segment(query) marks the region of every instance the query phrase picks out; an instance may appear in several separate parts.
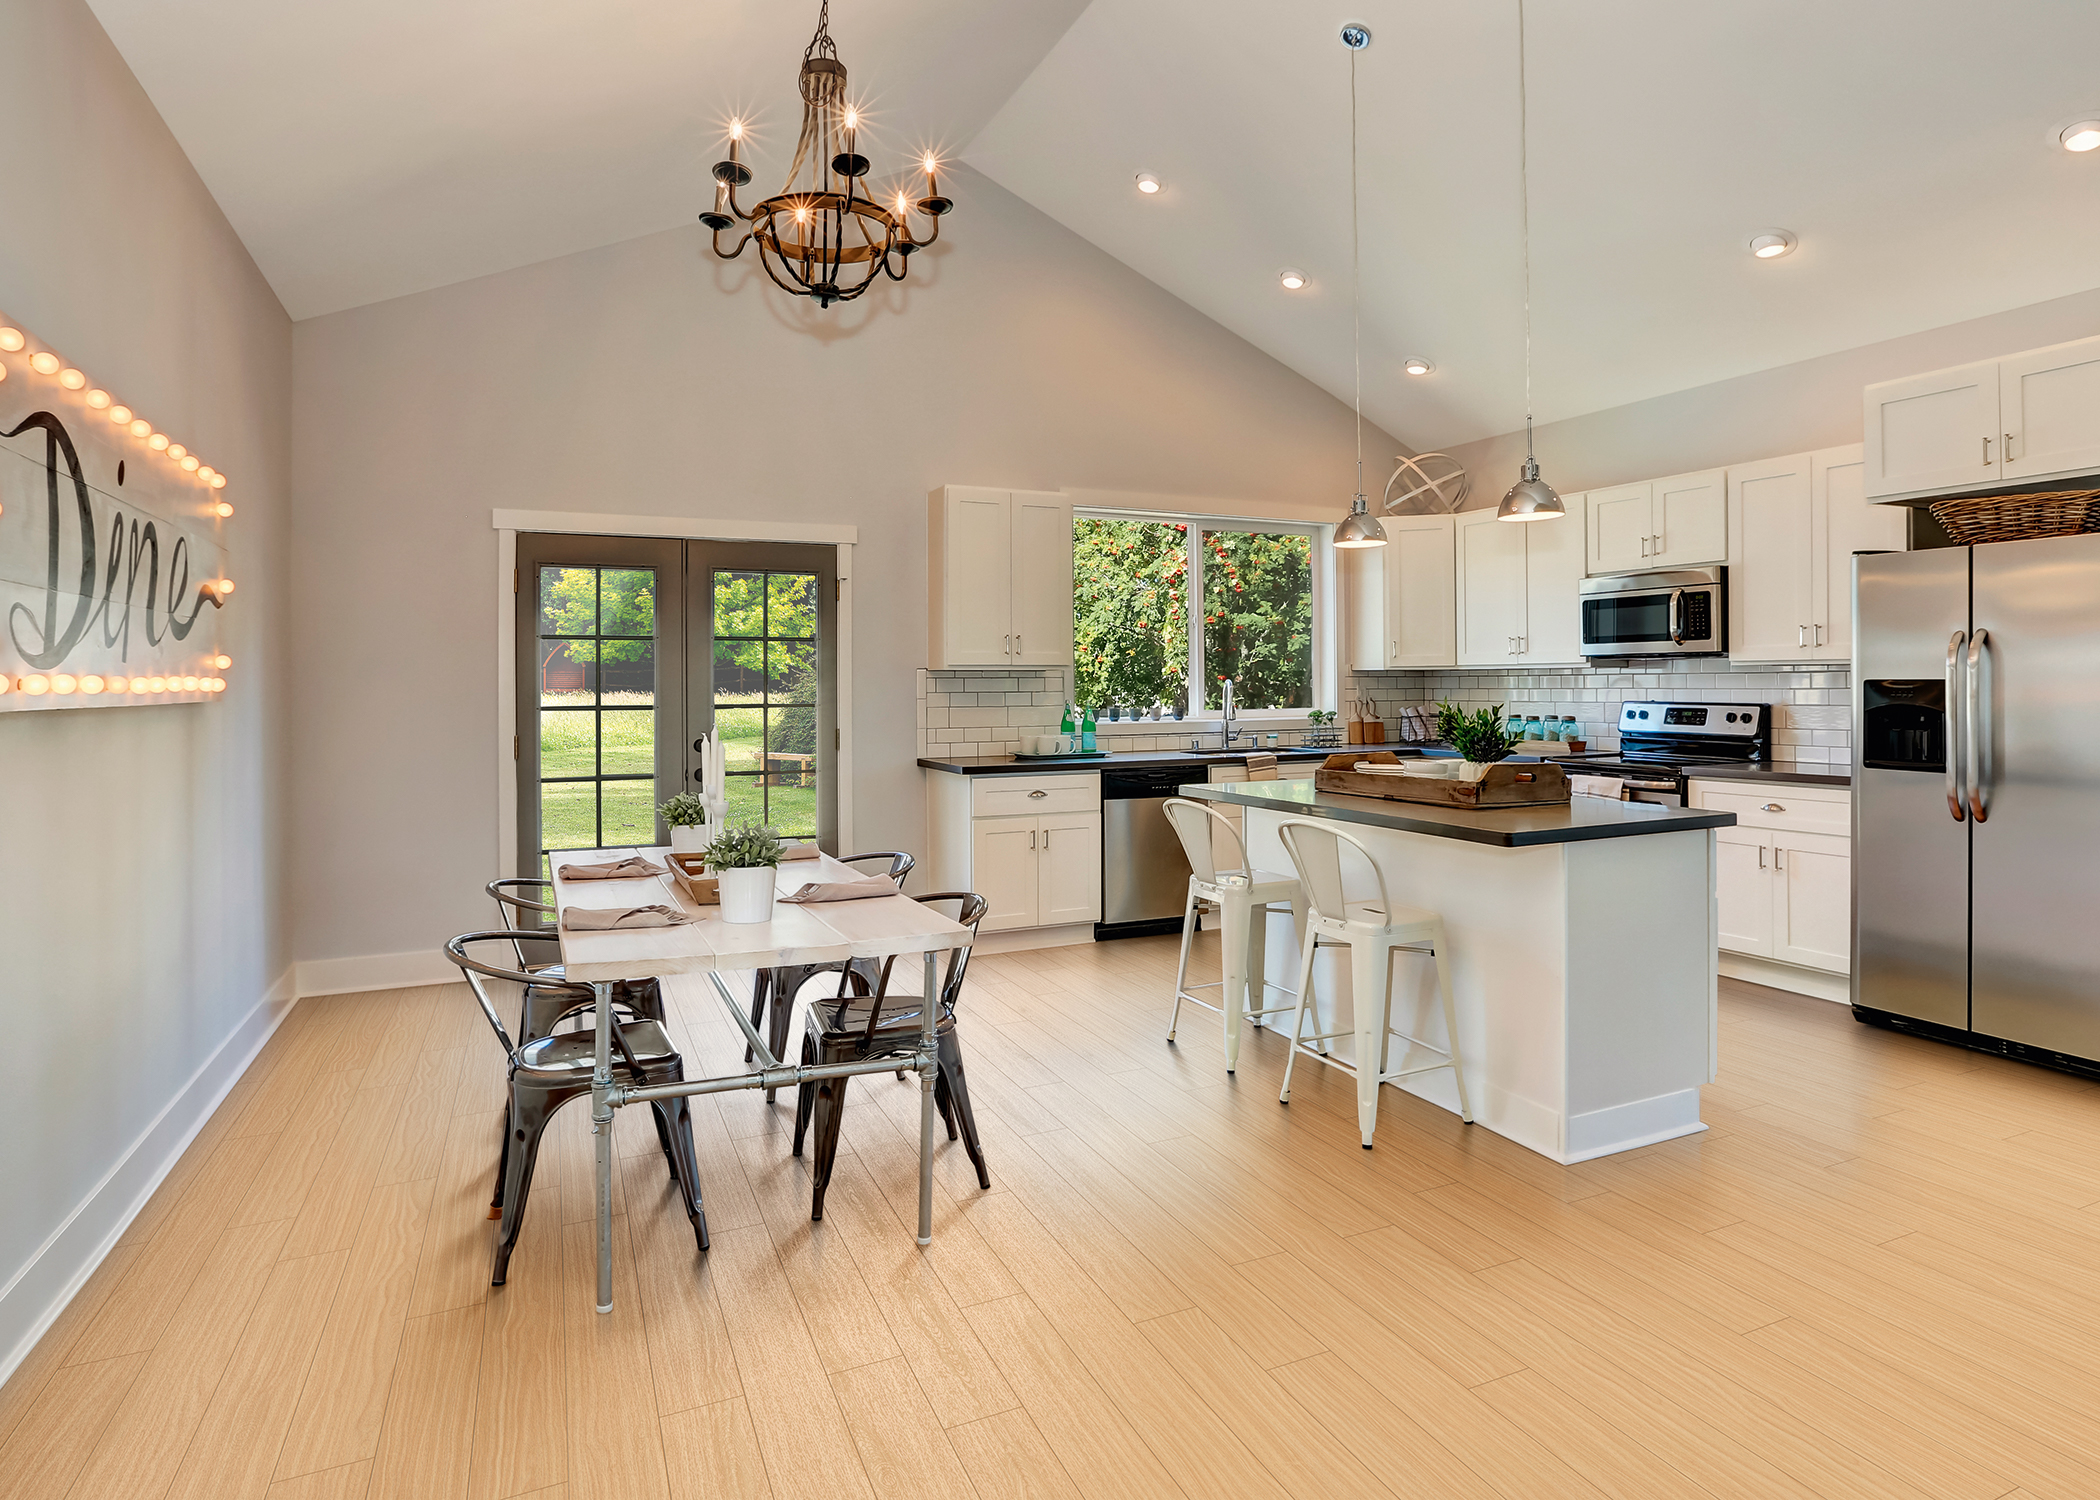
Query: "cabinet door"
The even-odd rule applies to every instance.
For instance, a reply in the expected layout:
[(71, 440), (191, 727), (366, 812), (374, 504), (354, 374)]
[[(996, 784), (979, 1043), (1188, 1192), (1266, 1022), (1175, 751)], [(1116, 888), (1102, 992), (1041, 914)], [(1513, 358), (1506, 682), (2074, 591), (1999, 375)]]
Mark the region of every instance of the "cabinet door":
[(1039, 925), (1045, 926), (1101, 920), (1102, 823), (1099, 813), (1046, 815), (1040, 821)]
[(989, 931), (1039, 926), (1040, 865), (1041, 861), (1039, 820), (1033, 817), (974, 819), (972, 831), (972, 887), (990, 903), (980, 927)]
[(1586, 498), (1587, 555), (1586, 572), (1592, 575), (1640, 570), (1649, 567), (1654, 523), (1653, 490), (1649, 481), (1589, 492)]
[(1907, 508), (1867, 501), (1864, 491), (1863, 447), (1856, 444), (1811, 454), (1811, 601), (1813, 612), (1810, 655), (1823, 660), (1850, 661), (1852, 653), (1853, 554), (1862, 552), (1901, 551), (1907, 548)]
[(1719, 949), (1769, 958), (1774, 955), (1774, 902), (1770, 836), (1757, 830), (1735, 826), (1716, 829), (1719, 926)]
[(1012, 502), (1010, 492), (948, 486), (937, 499), (936, 566), (929, 571), (936, 651), (931, 667), (1006, 666), (1011, 662), (1012, 602), (1007, 585), (1013, 552)]
[(1060, 496), (1017, 492), (1012, 497), (1012, 548), (1011, 552), (1013, 660), (1016, 665), (1037, 666), (1071, 665), (1074, 659), (1072, 507)]
[(1389, 545), (1385, 547), (1338, 549), (1346, 592), (1348, 613), (1345, 641), (1348, 664), (1354, 670), (1369, 671), (1382, 670), (1395, 665), (1389, 654), (1396, 645), (1396, 633), (1389, 627), (1388, 604), (1392, 591), (1388, 583), (1386, 553), (1393, 551), (1390, 541), (1392, 527), (1388, 522)]
[(2002, 434), (1999, 425), (1999, 382), (1997, 361), (1987, 361), (1869, 386), (1865, 390), (1865, 490), (1869, 499), (1977, 487), (1999, 480)]
[(1851, 905), (1850, 838), (1827, 835), (1775, 833), (1771, 835), (1774, 889), (1773, 958), (1837, 973), (1850, 973)]
[(1385, 517), (1388, 547), (1374, 550), (1386, 553), (1385, 574), (1388, 590), (1385, 614), (1391, 636), (1387, 665), (1398, 668), (1446, 667), (1456, 664), (1455, 537), (1453, 516)]
[(1522, 665), (1581, 664), (1579, 583), (1584, 575), (1583, 558), (1584, 536), (1572, 513), (1559, 519), (1508, 526), (1523, 533), (1526, 552), (1526, 619), (1519, 649)]
[(1998, 361), (1998, 384), (2003, 430), (2002, 479), (2009, 481), (2100, 469), (2100, 338), (2087, 338)]
[(1518, 642), (1525, 630), (1525, 532), (1533, 526), (1565, 525), (1565, 517), (1561, 522), (1502, 523), (1491, 508), (1456, 516), (1458, 661), (1464, 664), (1514, 666)]
[(1810, 455), (1803, 454), (1728, 470), (1730, 522), (1734, 535), (1730, 576), (1730, 657), (1739, 660), (1799, 660), (1807, 657), (1817, 610), (1811, 599), (1812, 499)]
[(1727, 470), (1716, 469), (1653, 481), (1653, 541), (1647, 566), (1655, 568), (1716, 565), (1728, 561)]

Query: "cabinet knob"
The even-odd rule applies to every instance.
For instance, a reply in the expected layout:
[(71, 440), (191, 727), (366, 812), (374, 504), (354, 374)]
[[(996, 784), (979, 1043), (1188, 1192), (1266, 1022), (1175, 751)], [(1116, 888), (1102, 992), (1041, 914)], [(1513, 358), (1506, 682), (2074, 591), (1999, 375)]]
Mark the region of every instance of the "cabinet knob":
[(1030, 799), (1040, 799), (1047, 796), (1046, 790), (1041, 789), (1036, 789), (1029, 792)]
[(1761, 810), (1768, 813), (1782, 813), (1786, 811), (1785, 806), (1775, 803), (1767, 803), (1762, 806)]

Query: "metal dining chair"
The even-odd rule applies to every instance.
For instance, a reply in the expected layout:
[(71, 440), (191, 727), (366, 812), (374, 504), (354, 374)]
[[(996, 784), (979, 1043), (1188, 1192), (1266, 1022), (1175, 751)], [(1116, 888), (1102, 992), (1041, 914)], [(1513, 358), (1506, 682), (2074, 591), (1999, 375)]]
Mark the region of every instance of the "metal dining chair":
[[(851, 973), (842, 973), (838, 995), (808, 1007), (802, 1055), (804, 1065), (849, 1062), (911, 1053), (921, 1037), (923, 994), (891, 995), (889, 985), (894, 958), (882, 960), (873, 995), (847, 995)], [(983, 1189), (991, 1187), (971, 1107), (954, 1017), (971, 950), (966, 946), (952, 950), (939, 991), (936, 1030), (939, 1060), (934, 1096), (951, 1140), (960, 1136)], [(816, 1125), (812, 1220), (820, 1220), (841, 1133), (846, 1077), (798, 1084), (793, 1154), (800, 1157), (810, 1124)], [(944, 892), (915, 897), (922, 905), (954, 907), (947, 914), (974, 934), (989, 905), (985, 897), (971, 892)]]
[[(751, 1020), (754, 1031), (764, 1025), (769, 1004), (772, 1012), (768, 1042), (775, 1057), (785, 1057), (795, 998), (803, 984), (816, 973), (845, 971), (853, 977), (854, 990), (862, 996), (871, 993), (879, 978), (879, 965), (870, 958), (817, 964), (788, 966), (760, 970), (754, 975)], [(915, 856), (903, 851), (880, 851), (841, 857), (838, 862), (852, 867), (887, 860), (887, 868), (875, 873), (887, 874), (900, 888), (915, 865)], [(743, 1059), (749, 1064), (755, 1054), (748, 1045)], [(768, 1089), (765, 1097), (772, 1103), (778, 1090)]]
[[(488, 979), (533, 986), (540, 977), (531, 971), (502, 969), (471, 956), (469, 946), (511, 941), (511, 929), (467, 933), (447, 940), (444, 950), (466, 978), (508, 1061), (508, 1101), (494, 1207), (501, 1210), (501, 1225), (490, 1284), (503, 1285), (522, 1221), (541, 1139), (550, 1120), (563, 1105), (590, 1096), (596, 1060), (594, 1032), (582, 1031), (547, 1036), (515, 1044), (483, 982)], [(659, 1020), (638, 1016), (621, 1020), (622, 1005), (616, 1000), (611, 1031), (614, 1047), (613, 1069), (635, 1085), (684, 1082), (683, 1063)], [(678, 1182), (701, 1252), (709, 1247), (687, 1099), (683, 1096), (651, 1103), (659, 1138), (674, 1180)], [(591, 1008), (592, 992), (584, 986), (578, 1004)]]
[[(593, 1011), (589, 987), (577, 987), (567, 986), (557, 947), (555, 961), (534, 963), (526, 952), (527, 944), (556, 944), (558, 935), (552, 921), (543, 926), (538, 918), (555, 916), (552, 881), (522, 877), (491, 880), (484, 889), (496, 901), (520, 969), (534, 977), (522, 994), (517, 1042), (522, 1045), (552, 1034), (571, 1018)], [(614, 1003), (661, 1024), (666, 1019), (661, 987), (656, 978), (616, 981)], [(541, 900), (522, 893), (534, 889), (547, 899)]]

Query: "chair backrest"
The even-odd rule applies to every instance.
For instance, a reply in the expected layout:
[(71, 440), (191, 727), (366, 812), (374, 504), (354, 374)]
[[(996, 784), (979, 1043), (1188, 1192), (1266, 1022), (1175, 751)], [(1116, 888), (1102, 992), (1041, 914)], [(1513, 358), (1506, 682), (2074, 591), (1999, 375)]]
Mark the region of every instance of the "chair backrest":
[(1164, 812), (1180, 841), (1193, 873), (1201, 880), (1214, 883), (1219, 873), (1215, 853), (1214, 833), (1221, 828), (1230, 841), (1228, 846), (1238, 858), (1237, 869), (1248, 869), (1244, 845), (1231, 821), (1206, 803), (1184, 798), (1170, 798), (1164, 804)]
[(901, 887), (906, 877), (916, 865), (915, 856), (905, 851), (879, 851), (839, 857), (839, 862), (851, 866), (867, 862), (888, 861), (888, 866), (885, 873)]
[[(524, 950), (527, 941), (551, 943), (556, 941), (555, 930), (540, 919), (555, 915), (552, 882), (536, 878), (520, 878), (492, 879), (484, 889), (498, 904), (499, 916), (507, 929), (518, 935), (512, 939), (512, 946), (520, 968), (530, 969), (534, 965)], [(538, 892), (547, 899), (542, 900), (523, 894), (529, 890)]]
[(468, 950), (470, 946), (501, 942), (515, 945), (515, 929), (506, 928), (499, 930), (473, 932), (449, 938), (444, 945), (447, 956), (458, 966), (473, 992), (487, 1021), (507, 1055), (515, 1057), (517, 1047), (483, 981), (490, 979), (528, 985), (536, 984), (536, 977), (528, 971), (516, 971), (499, 968), (473, 957)]
[[(943, 913), (970, 930), (973, 944), (979, 924), (989, 908), (988, 899), (974, 892), (936, 892), (913, 897), (920, 903), (931, 907), (954, 902), (954, 910)], [(939, 1007), (951, 1013), (957, 1004), (972, 948), (968, 945), (950, 951), (947, 971), (940, 985)], [(895, 960), (894, 956), (884, 959), (866, 1031), (871, 1040), (879, 1027)], [(842, 972), (840, 998), (844, 996), (847, 977)], [(914, 991), (923, 998), (923, 991)]]
[(1280, 825), (1280, 836), (1307, 897), (1308, 907), (1314, 917), (1334, 921), (1347, 920), (1347, 903), (1344, 887), (1341, 852), (1344, 843), (1354, 849), (1369, 866), (1378, 885), (1380, 911), (1391, 911), (1382, 872), (1375, 859), (1358, 838), (1342, 831), (1331, 822), (1289, 818)]

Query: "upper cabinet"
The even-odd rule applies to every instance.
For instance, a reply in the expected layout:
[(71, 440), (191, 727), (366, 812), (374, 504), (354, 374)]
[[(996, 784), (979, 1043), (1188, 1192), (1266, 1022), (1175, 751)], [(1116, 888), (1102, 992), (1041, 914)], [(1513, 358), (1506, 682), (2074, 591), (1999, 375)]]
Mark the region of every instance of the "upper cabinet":
[(1869, 500), (1898, 500), (1974, 491), (2004, 485), (2100, 471), (2100, 336), (1870, 386), (1865, 391), (1864, 493)]
[(931, 493), (929, 505), (930, 668), (939, 669), (1012, 666), (1043, 667), (1069, 665), (1073, 662), (1073, 509), (1062, 495), (949, 486)]
[(1349, 594), (1348, 643), (1350, 667), (1362, 671), (1446, 667), (1456, 663), (1455, 596), (1455, 518), (1449, 515), (1417, 516), (1381, 516), (1389, 544), (1381, 548), (1341, 549)]
[(1574, 520), (1582, 511), (1582, 497), (1563, 497), (1569, 513), (1559, 520), (1518, 523), (1500, 523), (1493, 508), (1460, 513), (1456, 519), (1458, 662), (1465, 665), (1538, 666), (1581, 663), (1577, 585), (1584, 572), (1584, 531)]
[(1903, 508), (1877, 505), (1865, 498), (1865, 457), (1860, 445), (1849, 446), (1734, 467), (1728, 471), (1732, 567), (1730, 578), (1730, 656), (1740, 661), (1849, 661), (1851, 654), (1852, 556), (1859, 552), (1904, 550), (1907, 541)]
[[(1585, 571), (1590, 575), (1718, 564), (1727, 561), (1729, 547), (1726, 471), (1717, 469), (1591, 491), (1584, 505), (1586, 533)], [(1570, 518), (1577, 514), (1577, 506), (1569, 504)]]

